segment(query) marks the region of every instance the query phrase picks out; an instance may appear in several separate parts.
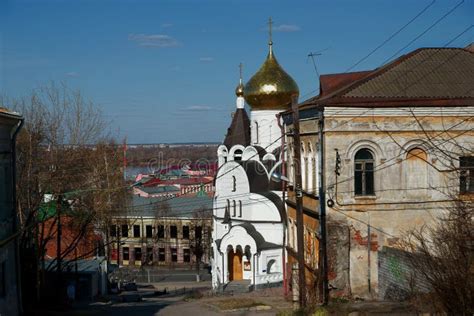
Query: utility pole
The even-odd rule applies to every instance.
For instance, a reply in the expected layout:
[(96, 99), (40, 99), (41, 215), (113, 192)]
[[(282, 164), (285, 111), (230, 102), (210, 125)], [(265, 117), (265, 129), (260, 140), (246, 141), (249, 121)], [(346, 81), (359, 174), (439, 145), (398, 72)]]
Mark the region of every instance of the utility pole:
[(321, 110), (318, 122), (319, 128), (319, 148), (318, 152), (319, 166), (319, 201), (320, 233), (320, 258), (319, 262), (322, 280), (322, 297), (323, 305), (327, 305), (329, 296), (328, 277), (327, 243), (326, 218), (326, 203), (325, 192), (324, 151), (324, 120), (323, 113)]
[(306, 304), (306, 287), (305, 272), (304, 249), (304, 223), (302, 193), (301, 157), (299, 121), (299, 112), (297, 96), (292, 96), (293, 124), (294, 157), (295, 175), (296, 210), (297, 230), (297, 246), (298, 272), (299, 304), (300, 308), (304, 308)]

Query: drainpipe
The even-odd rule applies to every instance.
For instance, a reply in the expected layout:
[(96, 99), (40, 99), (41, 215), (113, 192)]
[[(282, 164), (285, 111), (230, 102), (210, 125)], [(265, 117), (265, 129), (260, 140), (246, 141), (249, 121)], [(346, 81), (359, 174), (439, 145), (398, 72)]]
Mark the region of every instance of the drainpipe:
[[(24, 118), (20, 118), (20, 120), (16, 128), (13, 132), (12, 137), (12, 143), (11, 147), (12, 153), (12, 167), (11, 165), (12, 170), (13, 196), (13, 206), (16, 213), (17, 206), (16, 189), (16, 140), (19, 133), (24, 124)], [(22, 300), (21, 285), (21, 278), (19, 248), (18, 235), (15, 239), (15, 262), (16, 270), (17, 288), (18, 306), (20, 314), (24, 313), (23, 312)], [(15, 216), (13, 222), (13, 230), (16, 234), (17, 228), (18, 230), (16, 218), (18, 214), (12, 214)]]
[[(224, 287), (225, 281), (225, 272), (224, 274), (225, 270), (224, 261), (224, 256), (222, 252), (219, 253), (221, 253), (222, 261), (222, 284)], [(227, 251), (226, 254), (227, 256)]]
[(253, 256), (253, 287), (255, 291), (256, 289), (256, 258), (255, 260), (257, 253), (254, 253)]
[[(288, 287), (286, 271), (286, 253), (285, 249), (286, 239), (286, 230), (287, 232), (286, 222), (287, 218), (283, 219), (282, 217), (283, 227), (283, 231), (282, 258), (283, 276), (283, 280), (284, 296), (286, 297), (288, 294)], [(281, 132), (281, 148), (280, 152), (282, 161), (282, 175), (286, 177), (286, 164), (284, 151), (286, 138), (285, 137), (284, 127), (281, 123), (280, 118), (281, 120), (281, 115), (277, 113), (277, 122)], [(286, 181), (282, 181), (282, 197), (284, 208), (286, 209), (285, 198), (286, 200), (286, 188), (287, 184)]]

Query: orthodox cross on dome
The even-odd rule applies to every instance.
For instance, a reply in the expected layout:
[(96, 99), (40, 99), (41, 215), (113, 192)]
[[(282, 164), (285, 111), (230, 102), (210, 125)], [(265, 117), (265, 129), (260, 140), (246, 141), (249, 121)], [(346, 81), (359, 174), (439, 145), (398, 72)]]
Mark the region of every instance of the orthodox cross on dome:
[(241, 63), (239, 63), (239, 67), (240, 79), (240, 83), (242, 83), (242, 79), (243, 75), (242, 77), (243, 68), (243, 64)]
[(273, 22), (271, 17), (269, 17), (268, 25), (269, 27), (269, 45), (270, 45), (274, 44), (272, 42), (272, 26)]

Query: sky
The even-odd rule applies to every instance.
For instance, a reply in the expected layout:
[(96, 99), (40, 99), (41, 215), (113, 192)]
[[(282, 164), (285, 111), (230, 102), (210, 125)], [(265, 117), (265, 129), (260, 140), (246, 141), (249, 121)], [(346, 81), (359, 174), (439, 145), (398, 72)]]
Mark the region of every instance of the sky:
[[(300, 86), (300, 102), (317, 94), (318, 77), (308, 53), (319, 52), (315, 59), (319, 74), (345, 72), (428, 6), (425, 12), (368, 58), (356, 66), (352, 71), (373, 69), (380, 66), (395, 53), (415, 39), (413, 43), (398, 53), (394, 58), (420, 47), (440, 47), (445, 45), (463, 47), (474, 41), (474, 0), (466, 0), (456, 8), (461, 1), (435, 0), (300, 1), (260, 0), (172, 0), (168, 1), (118, 0), (0, 0), (0, 94), (12, 97), (28, 96), (32, 90), (50, 82), (65, 82), (69, 88), (76, 89), (100, 107), (114, 134), (130, 143), (205, 142), (222, 142), (231, 120), (231, 114), (235, 109), (235, 90), (239, 76), (239, 62), (243, 63), (244, 81), (248, 80), (264, 61), (268, 50), (268, 18), (272, 16), (274, 51), (279, 62)], [(437, 20), (437, 24), (425, 32)]]

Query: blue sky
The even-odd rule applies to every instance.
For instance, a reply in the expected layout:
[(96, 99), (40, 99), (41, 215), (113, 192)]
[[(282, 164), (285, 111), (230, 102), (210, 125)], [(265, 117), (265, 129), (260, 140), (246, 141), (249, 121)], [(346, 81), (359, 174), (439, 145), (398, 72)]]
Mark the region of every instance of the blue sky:
[[(261, 0), (257, 1), (191, 0), (151, 1), (113, 0), (1, 0), (0, 5), (0, 93), (13, 97), (26, 95), (34, 88), (51, 81), (65, 81), (70, 88), (79, 89), (90, 99), (101, 107), (114, 132), (121, 137), (126, 136), (131, 143), (222, 141), (230, 121), (230, 114), (235, 108), (234, 90), (238, 80), (238, 63), (244, 63), (244, 80), (248, 80), (266, 58), (268, 35), (265, 28), (269, 15), (274, 19), (274, 50), (279, 62), (298, 83), (302, 100), (314, 95), (318, 84), (314, 68), (307, 56), (309, 52), (324, 51), (316, 58), (319, 73), (344, 72), (431, 3), (433, 0), (354, 1), (291, 1)], [(353, 70), (374, 69), (455, 6), (459, 1), (437, 0), (430, 8), (407, 28), (369, 58)], [(466, 0), (463, 4), (399, 55), (423, 46), (442, 46), (474, 23), (474, 1)], [(449, 46), (464, 46), (474, 40), (474, 28), (471, 29)]]

